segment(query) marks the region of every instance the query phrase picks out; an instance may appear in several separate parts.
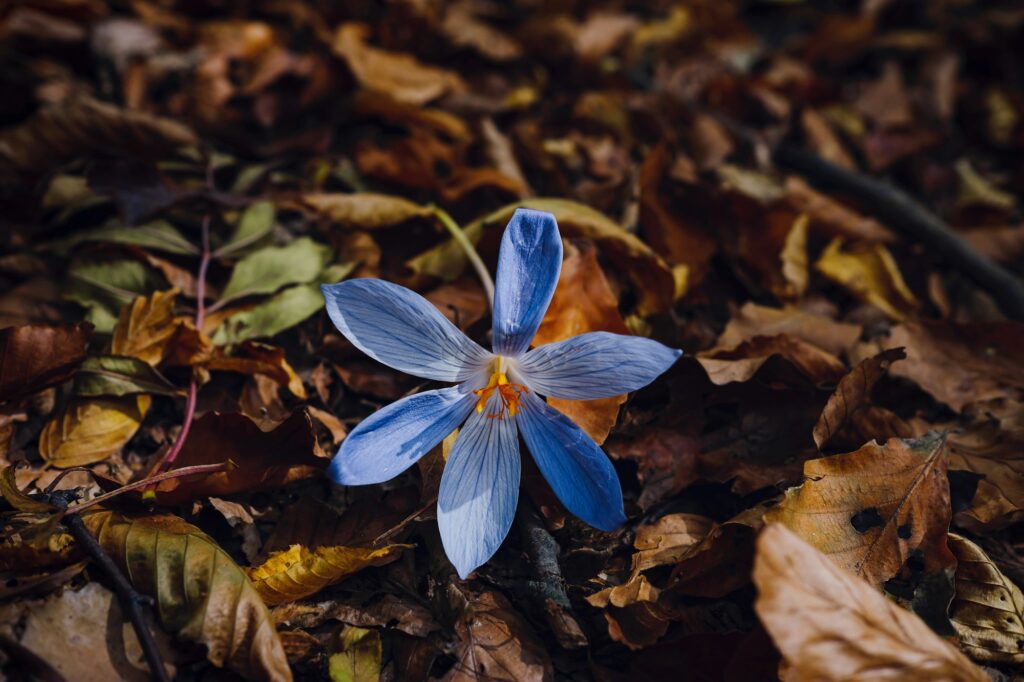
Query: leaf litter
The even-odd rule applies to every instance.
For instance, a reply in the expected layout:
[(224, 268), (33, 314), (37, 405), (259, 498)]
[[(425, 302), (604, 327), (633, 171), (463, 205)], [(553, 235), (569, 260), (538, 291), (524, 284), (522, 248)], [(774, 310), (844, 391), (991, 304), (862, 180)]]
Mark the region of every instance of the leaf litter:
[[(235, 9), (143, 0), (121, 5), (64, 0), (15, 4), (1, 15), (0, 192), (5, 208), (0, 236), (0, 568), (0, 669), (44, 679), (148, 679), (155, 671), (121, 594), (135, 591), (168, 679), (455, 680), (731, 680), (1019, 679), (1024, 655), (1024, 463), (1021, 282), (1024, 98), (1016, 84), (1024, 16), (1010, 3), (718, 3), (386, 3), (259, 2)], [(604, 534), (569, 515), (527, 457), (517, 526), (492, 560), (460, 581), (441, 550), (434, 507), (451, 439), (387, 485), (332, 487), (323, 473), (340, 442), (370, 413), (426, 385), (366, 358), (328, 323), (319, 286), (357, 277), (381, 277), (419, 292), (476, 342), (489, 343), (488, 298), (448, 220), (457, 225), (492, 273), (502, 232), (517, 206), (552, 212), (565, 242), (560, 282), (534, 345), (595, 331), (646, 336), (687, 352), (667, 374), (639, 392), (593, 401), (549, 401), (604, 445), (624, 490), (627, 525)]]

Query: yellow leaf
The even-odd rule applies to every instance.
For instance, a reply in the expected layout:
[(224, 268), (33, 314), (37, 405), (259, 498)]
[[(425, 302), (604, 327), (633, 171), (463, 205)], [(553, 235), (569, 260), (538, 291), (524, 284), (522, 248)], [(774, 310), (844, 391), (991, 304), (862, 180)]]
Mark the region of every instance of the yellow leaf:
[(997, 188), (975, 170), (968, 159), (961, 159), (953, 165), (960, 183), (956, 203), (957, 207), (963, 207), (979, 205), (1008, 211), (1013, 209), (1016, 200), (1013, 195)]
[(396, 559), (400, 551), (411, 545), (391, 545), (377, 549), (339, 546), (318, 547), (311, 550), (302, 545), (294, 544), (287, 550), (273, 554), (260, 566), (248, 569), (248, 574), (258, 592), (268, 604), (274, 605), (305, 598), (367, 567), (383, 565)]
[(206, 645), (208, 659), (215, 665), (229, 667), (247, 679), (290, 681), (292, 677), (284, 651), (267, 608), (241, 568), (210, 538), (195, 527), (172, 515), (130, 518), (106, 510), (83, 514), (83, 520), (102, 547), (120, 566), (138, 591), (156, 600), (156, 611), (161, 627), (176, 636)]
[(809, 279), (808, 270), (807, 239), (809, 220), (807, 213), (801, 213), (793, 223), (786, 237), (780, 256), (782, 276), (786, 283), (786, 289), (783, 293), (789, 298), (800, 298), (806, 291)]
[(836, 238), (826, 248), (815, 265), (818, 271), (844, 288), (858, 299), (876, 306), (893, 320), (902, 320), (917, 310), (919, 303), (906, 284), (893, 257), (883, 244), (858, 242), (844, 249), (842, 238)]
[(46, 425), (40, 434), (39, 451), (42, 458), (55, 467), (63, 468), (86, 465), (101, 461), (119, 452), (137, 431), (151, 404), (151, 397), (145, 394), (134, 395), (100, 400), (76, 398), (69, 400), (64, 406)]
[(394, 226), (415, 218), (424, 218), (434, 215), (430, 208), (417, 204), (400, 197), (366, 192), (349, 194), (337, 193), (315, 193), (303, 195), (300, 202), (345, 228), (375, 229)]
[(950, 606), (950, 619), (960, 638), (960, 645), (970, 657), (978, 661), (1008, 664), (1024, 664), (1024, 647), (1019, 646), (1024, 639), (1024, 593), (1004, 575), (979, 546), (959, 535), (949, 534), (950, 546), (958, 562), (955, 577), (955, 596)]
[(122, 310), (113, 333), (111, 348), (112, 354), (136, 357), (155, 367), (174, 353), (174, 363), (187, 365), (204, 358), (209, 352), (210, 342), (197, 332), (190, 320), (174, 316), (174, 301), (178, 291), (173, 289), (154, 293), (148, 297), (138, 297)]
[(866, 582), (839, 567), (782, 525), (770, 525), (759, 536), (753, 576), (758, 592), (755, 610), (786, 661), (785, 679), (794, 682), (822, 682), (860, 680), (899, 680), (907, 682), (988, 682), (988, 676), (948, 643), (937, 636), (920, 618), (889, 601)]
[(18, 487), (15, 476), (16, 472), (16, 465), (9, 465), (0, 472), (0, 493), (14, 509), (22, 512), (35, 513), (48, 513), (56, 511), (56, 507), (39, 499), (27, 495)]
[(380, 679), (382, 655), (382, 645), (379, 631), (350, 626), (345, 629), (340, 639), (340, 651), (329, 656), (329, 675), (332, 682), (376, 682)]
[(915, 440), (891, 439), (883, 446), (871, 441), (855, 452), (807, 461), (804, 465), (804, 484), (787, 490), (784, 500), (765, 514), (764, 521), (781, 523), (829, 557), (837, 564), (876, 586), (898, 573), (912, 552), (919, 553), (926, 573), (930, 574), (952, 565), (953, 559), (946, 545), (946, 536), (951, 514), (948, 482), (946, 476), (947, 448), (943, 437), (933, 436)]

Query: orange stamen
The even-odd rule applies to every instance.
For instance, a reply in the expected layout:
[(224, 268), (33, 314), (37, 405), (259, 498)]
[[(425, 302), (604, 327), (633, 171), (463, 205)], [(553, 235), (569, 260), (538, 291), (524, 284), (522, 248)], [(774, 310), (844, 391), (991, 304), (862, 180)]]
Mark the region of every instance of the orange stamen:
[(501, 406), (493, 412), (485, 415), (489, 418), (503, 419), (506, 411), (510, 417), (514, 417), (519, 409), (520, 394), (528, 390), (526, 386), (509, 382), (506, 374), (499, 370), (492, 374), (486, 387), (473, 391), (479, 398), (475, 406), (478, 413), (482, 413), (490, 396), (497, 389), (501, 402)]

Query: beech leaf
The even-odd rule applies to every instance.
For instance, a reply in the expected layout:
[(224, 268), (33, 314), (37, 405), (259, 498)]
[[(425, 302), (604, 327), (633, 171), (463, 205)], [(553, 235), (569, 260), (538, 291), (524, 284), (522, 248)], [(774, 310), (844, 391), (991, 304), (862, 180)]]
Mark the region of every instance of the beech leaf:
[(138, 591), (156, 600), (156, 613), (162, 628), (179, 637), (206, 645), (208, 658), (214, 665), (229, 667), (245, 677), (281, 681), (292, 680), (288, 662), (267, 608), (243, 571), (211, 538), (197, 528), (172, 515), (129, 517), (105, 510), (83, 515), (83, 521), (107, 554), (116, 561)]
[(758, 590), (756, 611), (787, 663), (785, 679), (794, 682), (820, 682), (862, 679), (884, 679), (929, 682), (940, 680), (963, 682), (989, 682), (989, 677), (952, 646), (937, 635), (918, 617), (889, 601), (866, 582), (840, 567), (784, 526), (771, 523), (758, 538), (753, 578)]

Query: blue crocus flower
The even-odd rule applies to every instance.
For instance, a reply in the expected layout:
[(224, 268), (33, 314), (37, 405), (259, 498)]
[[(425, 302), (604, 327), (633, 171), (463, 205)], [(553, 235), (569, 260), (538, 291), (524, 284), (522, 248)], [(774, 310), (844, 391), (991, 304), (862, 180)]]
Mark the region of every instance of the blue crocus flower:
[(519, 434), (562, 504), (577, 517), (600, 530), (610, 531), (625, 523), (621, 488), (612, 464), (594, 441), (568, 418), (547, 404), (540, 395), (576, 400), (610, 397), (642, 388), (671, 366), (682, 352), (649, 339), (602, 332), (588, 333), (528, 350), (552, 297), (562, 268), (562, 242), (553, 214), (518, 208), (507, 226), (500, 248), (493, 312), (492, 352), (473, 342), (426, 300), (407, 288), (378, 279), (356, 279), (322, 287), (329, 315), (342, 334), (365, 354), (401, 372), (457, 385), (416, 394), (390, 404), (363, 420), (344, 440), (329, 469), (329, 477), (343, 485), (377, 484), (399, 475), (464, 423), (443, 471), (438, 498), (438, 523), (445, 551), (462, 578), (487, 561), (504, 541), (514, 518), (520, 481)]

